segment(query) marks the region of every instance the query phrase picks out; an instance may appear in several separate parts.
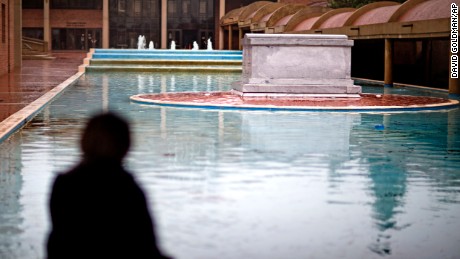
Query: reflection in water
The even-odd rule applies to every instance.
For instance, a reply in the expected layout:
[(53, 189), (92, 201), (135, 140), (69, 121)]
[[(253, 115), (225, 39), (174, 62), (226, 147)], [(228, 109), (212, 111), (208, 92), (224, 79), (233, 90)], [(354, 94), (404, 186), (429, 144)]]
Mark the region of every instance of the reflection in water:
[[(398, 220), (400, 213), (406, 213), (406, 198), (408, 185), (413, 179), (443, 183), (440, 191), (452, 188), (454, 183), (458, 191), (460, 175), (455, 171), (460, 169), (459, 157), (448, 155), (451, 145), (457, 146), (453, 149), (460, 149), (460, 141), (451, 139), (448, 135), (434, 133), (453, 131), (458, 134), (459, 127), (453, 125), (449, 118), (458, 117), (458, 111), (451, 111), (442, 113), (421, 113), (413, 114), (409, 117), (404, 114), (368, 115), (363, 115), (363, 120), (368, 126), (361, 125), (355, 129), (352, 139), (352, 143), (358, 145), (363, 159), (366, 159), (371, 185), (369, 189), (375, 200), (372, 204), (375, 224), (379, 232), (373, 243), (368, 247), (376, 253), (383, 255), (392, 253), (391, 240), (400, 231), (406, 228), (410, 228), (413, 222), (406, 222)], [(450, 161), (455, 163), (457, 168), (439, 170)], [(378, 130), (371, 125), (385, 124), (385, 130)], [(452, 177), (456, 179), (447, 183), (446, 179)]]
[[(460, 111), (446, 112), (388, 114), (306, 113), (201, 110), (148, 106), (130, 103), (129, 96), (143, 92), (229, 90), (231, 82), (238, 80), (239, 75), (214, 73), (210, 75), (179, 73), (118, 73), (109, 75), (89, 73), (51, 105), (48, 111), (40, 114), (19, 133), (0, 145), (0, 198), (0, 258), (42, 258), (44, 241), (48, 227), (46, 207), (49, 184), (56, 172), (65, 170), (78, 159), (77, 140), (84, 121), (95, 112), (107, 109), (121, 113), (132, 122), (134, 134), (134, 145), (127, 164), (147, 193), (158, 220), (158, 230), (164, 249), (177, 258), (302, 258), (308, 256), (319, 258), (409, 258), (445, 258), (457, 256), (460, 239), (460, 223)], [(18, 231), (17, 236), (5, 231), (5, 224)], [(377, 129), (375, 125), (384, 125), (384, 129)]]
[(108, 112), (109, 110), (109, 84), (107, 75), (104, 75), (102, 78), (102, 109), (104, 112)]
[(21, 225), (23, 221), (21, 213), (22, 209), (21, 200), (21, 191), (23, 183), (23, 178), (21, 174), (21, 170), (22, 166), (21, 161), (21, 147), (16, 144), (17, 136), (13, 136), (1, 144), (0, 153), (0, 236), (0, 258), (10, 258), (14, 251), (18, 250), (21, 246), (20, 235), (23, 231), (23, 226)]
[(171, 75), (170, 82), (170, 91), (174, 92), (175, 90), (176, 92), (176, 84), (175, 75)]
[(374, 243), (370, 247), (373, 251), (379, 254), (391, 254), (391, 234), (387, 234), (387, 230), (392, 229), (401, 229), (396, 220), (397, 210), (401, 208), (406, 190), (406, 172), (405, 168), (396, 168), (398, 167), (389, 168), (386, 159), (375, 159), (369, 158), (370, 170), (370, 174), (369, 176), (372, 181), (372, 185), (370, 189), (373, 193), (375, 200), (373, 204), (374, 212), (373, 216), (378, 229), (380, 232)]
[[(265, 115), (254, 113), (241, 113), (241, 125), (243, 133), (242, 145), (246, 145), (256, 150), (263, 150), (266, 152), (278, 152), (289, 157), (300, 152), (303, 154), (341, 154), (330, 158), (333, 160), (339, 159), (338, 164), (349, 158), (343, 154), (349, 154), (349, 146), (350, 132), (354, 124), (360, 121), (360, 114), (340, 114), (332, 115), (330, 121), (326, 124), (322, 122), (323, 118), (319, 115), (315, 115), (309, 114), (309, 119), (300, 119), (305, 115), (292, 113), (290, 114), (284, 113)], [(286, 143), (295, 143), (295, 145), (286, 145)], [(301, 135), (296, 131), (302, 129)], [(316, 134), (321, 132), (321, 138)], [(290, 128), (294, 132), (288, 132)]]

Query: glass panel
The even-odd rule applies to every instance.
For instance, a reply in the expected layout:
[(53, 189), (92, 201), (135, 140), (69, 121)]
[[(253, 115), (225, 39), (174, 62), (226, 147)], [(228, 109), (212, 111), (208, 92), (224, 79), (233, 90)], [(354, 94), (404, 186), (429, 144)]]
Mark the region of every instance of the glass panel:
[(124, 0), (119, 0), (118, 3), (118, 12), (123, 13), (126, 11), (126, 1)]
[(201, 15), (205, 15), (207, 10), (206, 9), (207, 5), (206, 0), (200, 0), (199, 7), (200, 16)]
[[(175, 39), (177, 48), (191, 48), (195, 40), (201, 48), (206, 48), (207, 40), (212, 34), (214, 31), (215, 24), (214, 19), (214, 6), (212, 0), (168, 0), (168, 31), (179, 31), (180, 39)], [(171, 13), (173, 8), (175, 8), (177, 13), (173, 15)], [(175, 33), (171, 38), (175, 37)], [(179, 5), (180, 9), (176, 8)]]
[(44, 1), (42, 0), (25, 0), (27, 1), (22, 1), (22, 8), (25, 9), (43, 9), (44, 7)]
[(169, 0), (168, 3), (168, 14), (170, 15), (174, 15), (172, 16), (176, 15), (177, 11), (177, 7), (176, 0)]
[(134, 16), (138, 16), (137, 17), (141, 16), (141, 0), (135, 0), (134, 3)]
[(144, 35), (148, 46), (149, 42), (152, 40), (157, 48), (160, 43), (160, 0), (136, 0), (132, 1), (120, 0), (109, 0), (109, 25), (110, 31), (109, 48), (137, 48), (137, 42), (139, 35)]
[(38, 39), (43, 40), (43, 28), (23, 28), (22, 30), (22, 34), (24, 37), (28, 37)]
[(183, 0), (182, 5), (182, 10), (183, 14), (188, 15), (190, 12), (190, 0)]
[[(54, 9), (93, 9), (102, 10), (102, 0), (95, 0), (91, 1), (85, 0), (52, 0), (50, 4), (51, 8)], [(43, 8), (43, 3), (42, 6)]]

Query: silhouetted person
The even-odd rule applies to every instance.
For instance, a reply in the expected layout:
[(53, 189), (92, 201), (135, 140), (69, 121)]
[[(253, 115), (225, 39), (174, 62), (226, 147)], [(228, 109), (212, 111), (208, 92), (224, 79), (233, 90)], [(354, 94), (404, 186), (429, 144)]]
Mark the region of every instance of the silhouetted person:
[(148, 209), (145, 197), (143, 192), (133, 178), (122, 166), (122, 161), (130, 146), (130, 132), (128, 124), (120, 118), (113, 114), (103, 114), (94, 117), (88, 123), (81, 140), (81, 146), (83, 153), (83, 159), (76, 167), (68, 172), (57, 176), (53, 185), (50, 201), (50, 208), (52, 227), (47, 246), (48, 259), (61, 258), (164, 258), (158, 248), (154, 230), (154, 225)]

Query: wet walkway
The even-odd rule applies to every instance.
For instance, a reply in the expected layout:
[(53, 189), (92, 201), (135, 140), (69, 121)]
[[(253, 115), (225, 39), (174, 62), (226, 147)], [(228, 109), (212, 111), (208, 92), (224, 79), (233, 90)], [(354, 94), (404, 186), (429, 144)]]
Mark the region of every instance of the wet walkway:
[(70, 77), (78, 72), (78, 66), (83, 63), (83, 59), (86, 57), (86, 53), (80, 52), (55, 52), (51, 54), (57, 59), (51, 60), (23, 60), (22, 68), (18, 69), (11, 73), (0, 76), (0, 122), (3, 121), (11, 115), (17, 112), (46, 93), (66, 80)]

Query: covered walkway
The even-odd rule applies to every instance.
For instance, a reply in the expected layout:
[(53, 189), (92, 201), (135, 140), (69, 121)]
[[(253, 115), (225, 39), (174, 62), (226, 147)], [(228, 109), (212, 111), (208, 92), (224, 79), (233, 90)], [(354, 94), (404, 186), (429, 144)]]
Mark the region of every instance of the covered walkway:
[(344, 34), (355, 41), (355, 45), (352, 51), (352, 77), (365, 78), (383, 81), (385, 85), (392, 86), (394, 82), (427, 86), (432, 87), (446, 89), (453, 95), (460, 95), (460, 89), (458, 79), (451, 79), (449, 75), (450, 45), (450, 10), (452, 2), (459, 5), (459, 0), (409, 0), (402, 4), (390, 1), (375, 2), (364, 6), (358, 9), (350, 8), (331, 9), (326, 7), (326, 1), (311, 1), (304, 5), (284, 4), (261, 1), (252, 4), (229, 12), (221, 19), (221, 25), (226, 35), (225, 40), (229, 49), (242, 48), (240, 43), (245, 33), (290, 33), (321, 34)]

